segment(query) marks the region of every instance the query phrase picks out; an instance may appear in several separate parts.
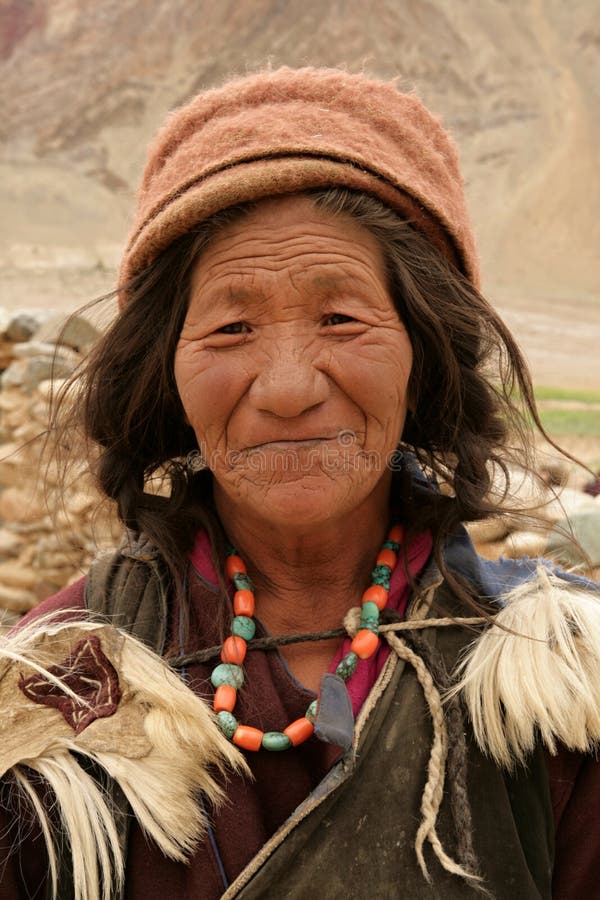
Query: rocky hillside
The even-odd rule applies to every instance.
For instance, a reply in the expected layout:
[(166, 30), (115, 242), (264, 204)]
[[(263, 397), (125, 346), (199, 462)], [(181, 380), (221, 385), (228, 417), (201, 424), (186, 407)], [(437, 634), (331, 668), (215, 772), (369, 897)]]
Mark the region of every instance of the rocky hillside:
[(487, 290), (520, 333), (540, 379), (547, 382), (563, 369), (578, 383), (588, 383), (596, 356), (600, 319), (598, 292), (600, 269), (600, 183), (597, 148), (600, 136), (600, 30), (596, 0), (420, 0), (211, 0), (101, 0), (97, 4), (74, 0), (0, 0), (0, 75), (2, 86), (0, 173), (0, 272), (5, 288), (0, 304), (11, 307), (43, 303), (73, 308), (111, 284), (147, 142), (168, 109), (225, 76), (261, 64), (341, 64), (386, 76), (398, 75), (404, 88), (415, 88), (452, 129), (461, 146), (473, 216), (479, 236)]

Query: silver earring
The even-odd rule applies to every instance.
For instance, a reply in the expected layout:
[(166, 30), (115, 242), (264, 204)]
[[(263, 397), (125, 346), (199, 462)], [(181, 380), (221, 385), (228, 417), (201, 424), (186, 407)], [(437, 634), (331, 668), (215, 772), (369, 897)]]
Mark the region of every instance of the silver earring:
[(207, 464), (202, 452), (200, 449), (195, 449), (188, 454), (186, 458), (186, 467), (191, 474), (194, 474), (207, 468)]

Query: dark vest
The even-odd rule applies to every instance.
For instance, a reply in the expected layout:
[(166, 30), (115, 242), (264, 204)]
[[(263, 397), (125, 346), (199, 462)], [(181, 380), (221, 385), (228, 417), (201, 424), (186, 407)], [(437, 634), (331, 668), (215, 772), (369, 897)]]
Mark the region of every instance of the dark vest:
[[(414, 846), (432, 738), (432, 727), (424, 695), (411, 666), (391, 655), (387, 665), (394, 670), (374, 709), (362, 727), (356, 750), (348, 752), (232, 884), (223, 897), (244, 900), (305, 900), (309, 898), (442, 898), (450, 900), (483, 896), (461, 879), (444, 871), (427, 844), (425, 856), (433, 883), (428, 884), (419, 868)], [(507, 774), (480, 753), (467, 727), (468, 766), (467, 782), (475, 849), (487, 892), (498, 900), (530, 900), (550, 897), (555, 838), (545, 760), (540, 747), (528, 760), (528, 766)], [(94, 565), (85, 591), (88, 609), (110, 616), (111, 621), (136, 635), (160, 653), (163, 647), (167, 607), (168, 581), (161, 559), (146, 545), (140, 545)], [(450, 672), (461, 650), (474, 636), (457, 627), (424, 629), (422, 638)], [(127, 849), (127, 804), (119, 786), (98, 771), (97, 775), (111, 796), (123, 848)], [(452, 856), (457, 830), (444, 797), (436, 829), (446, 851)], [(73, 898), (68, 851), (62, 855), (58, 897), (62, 900)], [(435, 594), (442, 607), (451, 610), (456, 604), (448, 588), (442, 583)], [(453, 777), (452, 771), (446, 772), (446, 783)], [(115, 891), (113, 900), (123, 900)], [(149, 632), (148, 622), (156, 623)]]
[[(481, 893), (442, 868), (427, 844), (425, 856), (433, 884), (426, 883), (415, 855), (414, 842), (420, 818), (420, 807), (432, 737), (432, 728), (423, 693), (411, 666), (398, 659), (391, 679), (361, 733), (356, 753), (346, 757), (328, 775), (290, 820), (299, 820), (243, 887), (236, 888), (244, 872), (224, 897), (245, 900), (304, 900), (308, 898), (435, 898), (447, 900), (482, 897)], [(546, 765), (541, 747), (529, 760), (528, 768), (508, 775), (480, 753), (468, 731), (468, 787), (475, 849), (488, 893), (498, 900), (531, 900), (550, 897), (554, 849), (554, 829)], [(465, 643), (465, 632), (457, 628), (425, 630), (425, 640), (435, 646), (449, 666)], [(436, 830), (447, 853), (453, 854), (456, 832), (444, 797)], [(446, 588), (442, 585), (438, 599), (448, 602)], [(454, 776), (449, 770), (446, 782)]]

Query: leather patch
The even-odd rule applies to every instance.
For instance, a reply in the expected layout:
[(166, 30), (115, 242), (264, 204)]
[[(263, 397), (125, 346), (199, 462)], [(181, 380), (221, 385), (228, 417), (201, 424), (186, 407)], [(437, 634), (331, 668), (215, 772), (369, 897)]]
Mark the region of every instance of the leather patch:
[(79, 641), (71, 654), (62, 664), (49, 667), (47, 672), (60, 679), (61, 683), (72, 690), (77, 696), (73, 697), (66, 694), (60, 687), (44, 676), (36, 673), (26, 679), (22, 674), (18, 686), (24, 694), (35, 703), (58, 709), (77, 735), (96, 719), (114, 715), (121, 697), (117, 671), (103, 652), (99, 638), (94, 634)]

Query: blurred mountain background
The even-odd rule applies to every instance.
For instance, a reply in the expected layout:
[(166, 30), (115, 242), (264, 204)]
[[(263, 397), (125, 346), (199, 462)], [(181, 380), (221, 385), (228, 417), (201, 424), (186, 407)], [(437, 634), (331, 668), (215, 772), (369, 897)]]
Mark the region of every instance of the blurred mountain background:
[(600, 390), (600, 32), (598, 0), (289, 0), (0, 0), (0, 306), (19, 308), (38, 306), (72, 310), (112, 287), (148, 142), (168, 111), (208, 85), (260, 65), (340, 65), (385, 77), (398, 76), (402, 89), (414, 89), (452, 131), (460, 147), (473, 221), (479, 240), (485, 291), (523, 343), (538, 384)]

